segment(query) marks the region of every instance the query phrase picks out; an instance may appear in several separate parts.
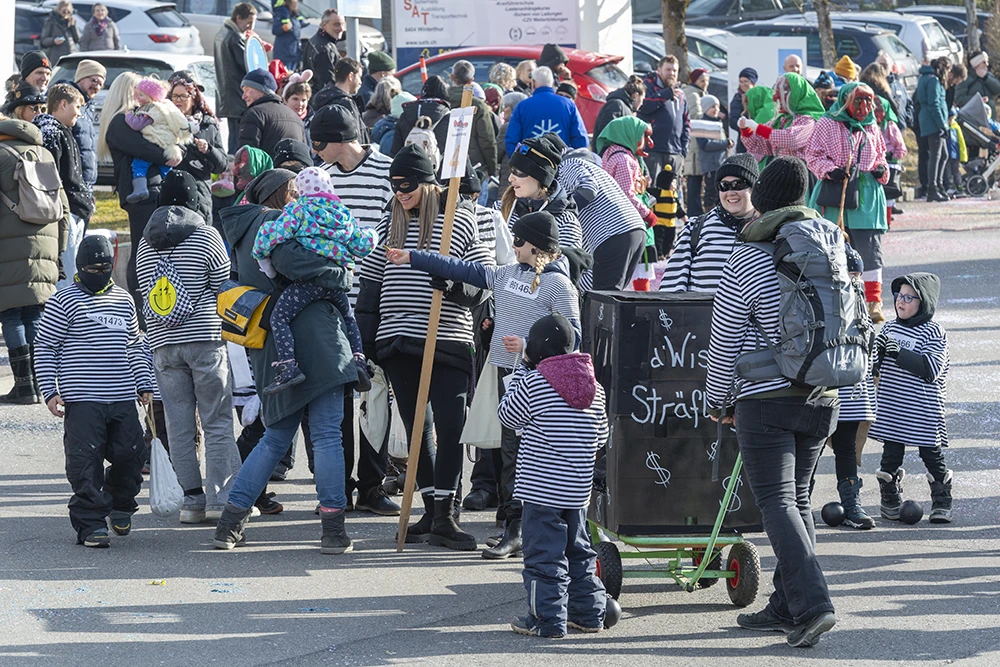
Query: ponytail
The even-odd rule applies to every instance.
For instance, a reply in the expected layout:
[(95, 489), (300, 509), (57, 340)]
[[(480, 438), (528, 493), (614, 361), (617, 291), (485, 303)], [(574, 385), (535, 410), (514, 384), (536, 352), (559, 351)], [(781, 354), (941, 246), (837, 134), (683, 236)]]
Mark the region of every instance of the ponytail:
[(558, 252), (548, 252), (537, 250), (535, 260), (535, 276), (531, 284), (531, 293), (535, 292), (540, 283), (540, 278), (546, 266), (557, 259), (561, 254)]

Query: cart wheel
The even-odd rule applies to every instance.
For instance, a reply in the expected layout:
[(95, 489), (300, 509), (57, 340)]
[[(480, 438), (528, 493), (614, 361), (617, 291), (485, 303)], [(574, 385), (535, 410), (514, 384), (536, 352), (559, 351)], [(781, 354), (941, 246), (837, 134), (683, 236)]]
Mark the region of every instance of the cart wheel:
[(989, 184), (985, 178), (980, 175), (974, 175), (967, 178), (966, 183), (966, 189), (969, 194), (977, 197), (985, 195), (989, 188)]
[(749, 542), (739, 542), (730, 548), (728, 558), (728, 570), (734, 573), (733, 577), (727, 579), (727, 590), (732, 603), (739, 607), (745, 607), (754, 602), (758, 593), (760, 577), (760, 562), (758, 553), (754, 545)]
[[(722, 553), (718, 552), (707, 567), (705, 571), (718, 571), (722, 570)], [(697, 586), (702, 589), (711, 587), (720, 580), (716, 578), (703, 578), (698, 581)], [(692, 562), (695, 567), (699, 566), (704, 555), (703, 552), (692, 557)]]
[(617, 546), (612, 542), (603, 542), (593, 545), (597, 555), (597, 574), (603, 583), (608, 594), (613, 598), (617, 600), (621, 593), (623, 578), (623, 570), (621, 557)]

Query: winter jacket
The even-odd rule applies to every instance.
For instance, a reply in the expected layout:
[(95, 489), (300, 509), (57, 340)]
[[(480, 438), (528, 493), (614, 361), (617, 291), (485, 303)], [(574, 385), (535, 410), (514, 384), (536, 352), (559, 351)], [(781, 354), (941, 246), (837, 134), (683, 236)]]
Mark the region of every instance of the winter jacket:
[(984, 96), (988, 98), (987, 104), (992, 112), (992, 116), (996, 118), (995, 97), (1000, 94), (1000, 81), (993, 74), (988, 72), (986, 77), (978, 77), (974, 71), (970, 71), (968, 77), (955, 87), (955, 105), (961, 108), (971, 99), (975, 96)]
[[(64, 191), (60, 189), (59, 195), (63, 205), (64, 215), (60, 221), (46, 225), (41, 225), (23, 222), (6, 204), (0, 203), (0, 312), (13, 308), (42, 305), (55, 293), (58, 278), (60, 253), (65, 250), (69, 221), (69, 205)], [(8, 148), (41, 162), (55, 162), (53, 156), (44, 148), (41, 131), (35, 125), (19, 120), (8, 119), (0, 121), (0, 171), (0, 191), (14, 202), (19, 200), (18, 187), (13, 178), (15, 168), (19, 161), (9, 152)]]
[(275, 144), (282, 139), (289, 138), (305, 143), (306, 139), (304, 125), (296, 113), (286, 106), (280, 97), (274, 94), (267, 94), (250, 104), (240, 121), (239, 144), (258, 148), (273, 157)]
[(81, 157), (83, 180), (91, 187), (96, 184), (98, 173), (98, 166), (97, 149), (99, 130), (99, 123), (95, 103), (82, 91), (78, 85), (74, 84), (84, 97), (86, 102), (82, 108), (80, 116), (72, 129), (72, 133), (78, 145)]
[(371, 75), (366, 73), (363, 78), (362, 84), (357, 94), (363, 104), (363, 108), (367, 108), (368, 103), (374, 92), (378, 82)]
[(94, 201), (91, 187), (83, 180), (80, 151), (71, 129), (65, 126), (50, 114), (40, 114), (34, 118), (33, 123), (41, 130), (44, 146), (52, 155), (58, 167), (61, 182), (69, 203), (70, 213), (88, 222), (94, 210)]
[(914, 113), (913, 104), (901, 79), (897, 75), (890, 73), (888, 79), (890, 86), (890, 90), (898, 119), (899, 130), (903, 130), (912, 125)]
[[(481, 165), (491, 177), (498, 173), (498, 164), (496, 132), (492, 119), (493, 113), (487, 104), (482, 100), (473, 97), (472, 104), (475, 111), (468, 156), (473, 165)], [(449, 91), (449, 102), (452, 108), (460, 107), (463, 91), (463, 86), (450, 86)], [(440, 144), (439, 149), (444, 151), (444, 144)]]
[(213, 174), (222, 174), (228, 166), (228, 156), (222, 141), (217, 119), (213, 116), (199, 113), (189, 119), (199, 128), (193, 138), (205, 140), (209, 149), (202, 154), (194, 143), (187, 145), (182, 162), (177, 168), (191, 174), (196, 180), (199, 192), (199, 212), (207, 219), (211, 219), (212, 209), (211, 178)]
[(933, 67), (925, 65), (920, 68), (920, 77), (916, 94), (916, 99), (919, 106), (919, 118), (920, 136), (928, 136), (941, 133), (947, 129), (948, 110), (946, 104), (944, 88), (936, 75)]
[[(44, 49), (50, 61), (55, 65), (61, 56), (80, 51), (80, 34), (76, 24), (70, 25), (68, 20), (60, 16), (55, 8), (46, 19), (43, 28), (41, 38), (41, 45)], [(65, 39), (61, 44), (56, 44), (55, 39), (61, 37)]]
[(652, 72), (645, 78), (646, 94), (644, 102), (636, 114), (639, 118), (651, 124), (653, 132), (654, 151), (660, 153), (687, 155), (690, 142), (690, 127), (688, 106), (684, 97), (678, 90), (663, 86), (656, 73)]
[[(139, 159), (158, 165), (164, 165), (168, 159), (163, 149), (145, 139), (142, 133), (131, 129), (126, 122), (124, 113), (118, 113), (109, 123), (106, 136), (106, 140), (114, 166), (115, 182), (120, 204), (124, 208), (129, 208), (125, 198), (132, 193), (132, 159)], [(147, 178), (147, 185), (152, 199), (158, 197), (161, 179), (158, 169), (150, 169)]]
[(583, 238), (577, 205), (560, 183), (556, 180), (556, 187), (547, 200), (539, 200), (517, 199), (507, 222), (511, 230), (518, 218), (529, 213), (541, 210), (546, 210), (556, 218), (558, 229), (560, 247), (583, 248)]
[(422, 98), (403, 105), (403, 111), (397, 122), (389, 155), (393, 158), (404, 145), (406, 138), (421, 116), (427, 116), (432, 123), (439, 150), (443, 152), (447, 136), (448, 123), (442, 120), (450, 114), (450, 105), (446, 101), (435, 98)]
[(595, 151), (595, 146), (596, 140), (608, 123), (617, 118), (634, 115), (631, 100), (628, 95), (622, 87), (613, 91), (608, 95), (604, 105), (601, 108), (595, 121), (592, 136), (591, 149)]
[(730, 100), (729, 109), (728, 122), (729, 128), (738, 133), (738, 138), (735, 152), (740, 153), (747, 152), (743, 144), (742, 138), (738, 124), (740, 117), (744, 115), (743, 94), (739, 89)]
[(251, 253), (256, 260), (267, 258), (277, 246), (294, 239), (309, 250), (334, 261), (339, 266), (352, 267), (356, 261), (363, 258), (372, 252), (379, 238), (374, 228), (360, 226), (347, 208), (336, 196), (313, 195), (300, 197), (286, 206), (280, 217), (273, 221), (267, 221), (260, 227)]
[(126, 113), (126, 122), (134, 130), (141, 131), (143, 137), (164, 150), (168, 160), (179, 160), (183, 158), (184, 153), (181, 147), (191, 142), (193, 138), (191, 124), (185, 116), (170, 102), (153, 102)]
[(80, 51), (121, 50), (122, 45), (118, 28), (114, 21), (109, 18), (105, 18), (106, 25), (101, 35), (97, 35), (97, 24), (93, 18), (85, 24), (80, 42)]
[(241, 83), (247, 72), (245, 62), (246, 36), (231, 19), (226, 19), (221, 30), (217, 33), (214, 43), (214, 56), (216, 85), (216, 114), (221, 118), (240, 118), (247, 107), (242, 98)]
[(391, 154), (392, 142), (394, 138), (395, 130), (398, 120), (395, 116), (387, 115), (382, 118), (374, 124), (370, 134), (371, 143), (377, 145), (380, 152), (387, 156)]
[(572, 148), (585, 148), (588, 144), (588, 135), (583, 119), (574, 103), (567, 98), (557, 95), (552, 87), (537, 87), (531, 97), (520, 102), (515, 108), (508, 125), (505, 139), (507, 154), (511, 155), (518, 144), (526, 138), (537, 137), (547, 133), (557, 133), (565, 144)]
[(722, 164), (728, 156), (729, 141), (725, 139), (717, 139), (697, 138), (698, 152), (698, 165), (702, 174), (707, 174), (715, 172)]
[(319, 91), (334, 82), (334, 66), (340, 57), (335, 40), (321, 29), (307, 41), (303, 48), (301, 69), (311, 69), (314, 77), (310, 83), (314, 91)]
[[(262, 403), (262, 417), (265, 425), (271, 425), (296, 412), (321, 395), (343, 385), (353, 385), (357, 379), (357, 370), (339, 310), (326, 300), (319, 300), (308, 305), (290, 323), (296, 343), (296, 356), (306, 377), (305, 381), (277, 394), (266, 396), (262, 394), (262, 389), (273, 381), (274, 370), (271, 364), (278, 360), (273, 336), (268, 336), (263, 349), (247, 349), (252, 367), (256, 370), (254, 378)], [(231, 249), (232, 268), (240, 283), (274, 294), (289, 281), (305, 280), (335, 291), (347, 292), (351, 287), (351, 275), (349, 271), (306, 249), (294, 240), (275, 248), (271, 256), (272, 264), (279, 274), (277, 279), (269, 279), (260, 269), (251, 252), (259, 227), (267, 220), (278, 218), (280, 211), (270, 210), (258, 205), (246, 204), (223, 209), (220, 214), (226, 239)]]
[(322, 89), (313, 88), (318, 91), (310, 100), (310, 107), (314, 112), (332, 104), (338, 104), (349, 110), (356, 120), (358, 131), (358, 139), (360, 143), (365, 144), (369, 143), (369, 133), (360, 112), (364, 108), (358, 95), (351, 95), (340, 88), (334, 83), (330, 83)]
[(958, 160), (961, 164), (968, 161), (967, 149), (964, 138), (964, 134), (960, 125), (953, 119), (949, 119), (949, 132), (947, 146), (949, 159)]
[(272, 33), (275, 37), (272, 59), (280, 59), (289, 71), (297, 71), (302, 54), (301, 36), (302, 20), (300, 16), (292, 14), (285, 0), (275, 0), (273, 4), (272, 17)]

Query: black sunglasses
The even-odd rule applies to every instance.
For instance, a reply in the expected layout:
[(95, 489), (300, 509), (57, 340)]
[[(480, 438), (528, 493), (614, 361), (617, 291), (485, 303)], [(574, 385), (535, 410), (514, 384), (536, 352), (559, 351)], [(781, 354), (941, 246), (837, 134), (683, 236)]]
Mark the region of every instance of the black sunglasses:
[(750, 184), (742, 179), (737, 179), (730, 181), (725, 181), (718, 183), (718, 192), (741, 191), (750, 188)]

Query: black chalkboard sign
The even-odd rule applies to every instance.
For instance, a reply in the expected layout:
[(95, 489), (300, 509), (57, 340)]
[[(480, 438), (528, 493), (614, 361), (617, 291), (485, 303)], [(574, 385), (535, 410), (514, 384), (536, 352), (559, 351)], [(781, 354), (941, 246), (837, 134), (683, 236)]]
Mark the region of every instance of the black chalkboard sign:
[[(606, 452), (606, 489), (594, 490), (588, 517), (616, 534), (631, 535), (703, 534), (712, 530), (738, 451), (734, 432), (727, 425), (722, 442), (718, 442), (718, 425), (708, 417), (704, 392), (713, 300), (710, 294), (651, 292), (589, 292), (583, 308), (583, 350), (593, 356), (596, 375), (606, 391), (611, 432)], [(723, 524), (723, 533), (762, 531), (761, 517), (742, 474)], [(719, 480), (712, 481), (713, 459), (719, 456)]]

